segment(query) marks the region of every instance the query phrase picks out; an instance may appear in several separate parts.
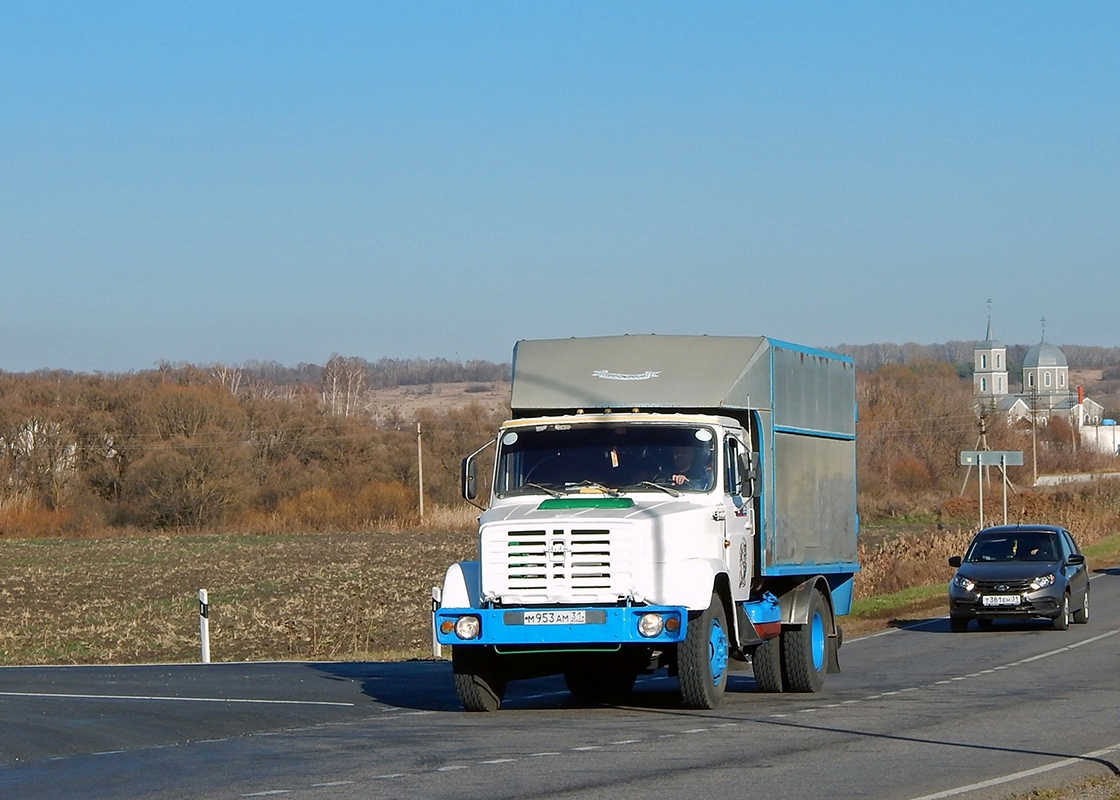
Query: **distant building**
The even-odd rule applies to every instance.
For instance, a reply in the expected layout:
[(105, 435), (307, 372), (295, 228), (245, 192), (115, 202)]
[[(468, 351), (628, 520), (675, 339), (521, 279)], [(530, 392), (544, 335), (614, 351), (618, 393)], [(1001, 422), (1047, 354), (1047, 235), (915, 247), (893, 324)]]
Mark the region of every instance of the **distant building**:
[(1103, 409), (1100, 404), (1086, 397), (1079, 386), (1075, 392), (1070, 386), (1068, 362), (1062, 350), (1044, 339), (1030, 348), (1024, 357), (1022, 391), (1016, 394), (1009, 391), (1006, 346), (993, 338), (990, 315), (985, 338), (974, 346), (974, 394), (977, 398), (977, 410), (992, 408), (1006, 415), (1009, 421), (1029, 419), (1034, 415), (1037, 421), (1045, 421), (1054, 416), (1063, 416), (1077, 429), (1100, 425)]

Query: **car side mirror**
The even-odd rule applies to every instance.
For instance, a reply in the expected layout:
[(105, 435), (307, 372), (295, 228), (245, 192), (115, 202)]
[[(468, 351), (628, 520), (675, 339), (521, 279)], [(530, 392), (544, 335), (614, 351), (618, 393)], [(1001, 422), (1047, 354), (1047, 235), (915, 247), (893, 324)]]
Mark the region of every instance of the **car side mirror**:
[(1085, 563), (1085, 558), (1083, 554), (1071, 554), (1067, 559), (1067, 563), (1070, 565), (1081, 565)]
[(948, 564), (954, 568), (958, 568), (961, 566), (962, 562), (961, 556), (957, 555), (948, 558)]

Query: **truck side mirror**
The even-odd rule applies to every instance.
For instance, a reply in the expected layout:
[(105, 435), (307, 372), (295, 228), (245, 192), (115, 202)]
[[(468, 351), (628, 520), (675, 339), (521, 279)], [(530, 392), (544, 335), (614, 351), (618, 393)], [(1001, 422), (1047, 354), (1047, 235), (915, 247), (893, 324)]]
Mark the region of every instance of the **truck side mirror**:
[(962, 562), (961, 558), (958, 554), (958, 556), (952, 556), (948, 558), (948, 562), (949, 566), (959, 568)]
[(473, 501), (477, 496), (477, 465), (473, 454), (462, 460), (461, 471), (461, 486), (462, 496), (468, 501)]
[(748, 451), (739, 455), (739, 459), (740, 463), (739, 468), (742, 485), (740, 494), (745, 497), (752, 497), (756, 496), (757, 490), (758, 468), (757, 469), (758, 458), (758, 454), (752, 451)]

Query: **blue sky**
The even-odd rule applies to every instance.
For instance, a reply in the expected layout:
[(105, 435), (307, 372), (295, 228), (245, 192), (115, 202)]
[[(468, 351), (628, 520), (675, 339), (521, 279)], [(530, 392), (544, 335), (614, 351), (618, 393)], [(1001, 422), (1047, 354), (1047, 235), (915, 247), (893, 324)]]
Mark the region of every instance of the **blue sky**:
[(996, 336), (1007, 343), (1035, 343), (1045, 316), (1047, 339), (1058, 344), (1120, 346), (1120, 4), (1113, 2), (561, 3), (9, 2), (0, 11), (0, 370), (124, 371), (149, 368), (159, 361), (323, 363), (330, 355), (507, 359), (516, 339), (645, 332), (772, 336), (815, 346), (982, 338), (990, 297)]

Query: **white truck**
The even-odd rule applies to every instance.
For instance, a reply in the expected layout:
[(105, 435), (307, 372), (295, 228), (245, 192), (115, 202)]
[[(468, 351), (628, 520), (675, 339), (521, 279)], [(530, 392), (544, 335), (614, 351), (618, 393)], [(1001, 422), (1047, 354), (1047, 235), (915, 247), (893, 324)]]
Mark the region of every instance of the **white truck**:
[(478, 460), (490, 445), (497, 445), (489, 501), (479, 519), (478, 558), (448, 568), (434, 620), (438, 642), (451, 646), (455, 688), (467, 711), (496, 711), (509, 681), (562, 673), (572, 694), (584, 701), (615, 701), (629, 694), (638, 675), (664, 667), (679, 679), (681, 700), (689, 708), (714, 708), (725, 692), (729, 670), (751, 667), (759, 690), (770, 692), (819, 692), (827, 673), (839, 671), (837, 652), (843, 638), (835, 617), (849, 612), (857, 563), (855, 367), (849, 357), (761, 337), (631, 335), (518, 342), (514, 350), (510, 420), (502, 425), (495, 440), (463, 460), (463, 495), (473, 503), (479, 494)]

